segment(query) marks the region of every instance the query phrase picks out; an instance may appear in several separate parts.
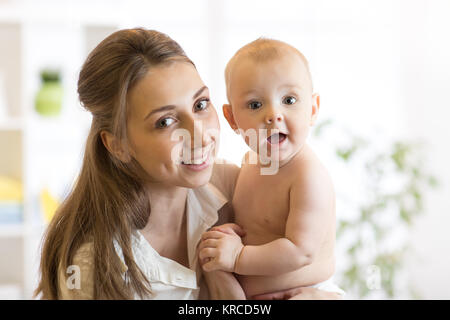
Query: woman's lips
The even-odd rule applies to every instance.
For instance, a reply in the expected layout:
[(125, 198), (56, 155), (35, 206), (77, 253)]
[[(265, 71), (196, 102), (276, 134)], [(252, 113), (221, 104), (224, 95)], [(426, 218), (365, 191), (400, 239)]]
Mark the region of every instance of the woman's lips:
[(184, 167), (194, 171), (200, 171), (206, 168), (210, 165), (210, 156), (213, 149), (211, 146), (203, 158), (198, 160), (195, 159), (187, 163), (184, 161), (181, 162), (181, 165)]
[(210, 160), (210, 156), (208, 153), (206, 160), (203, 162), (199, 164), (191, 164), (181, 163), (182, 166), (194, 171), (200, 171), (206, 168), (210, 165), (209, 160)]

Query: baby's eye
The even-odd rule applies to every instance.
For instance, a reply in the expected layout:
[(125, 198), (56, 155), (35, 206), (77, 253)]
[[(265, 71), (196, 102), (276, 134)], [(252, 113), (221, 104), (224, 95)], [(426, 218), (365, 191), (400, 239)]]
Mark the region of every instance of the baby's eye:
[(196, 103), (196, 105), (194, 107), (195, 111), (200, 111), (205, 110), (208, 106), (208, 102), (209, 104), (210, 99), (203, 99)]
[(160, 120), (156, 123), (156, 127), (159, 128), (165, 128), (169, 126), (174, 122), (175, 122), (175, 119), (168, 117)]
[(259, 108), (263, 105), (259, 102), (257, 101), (253, 101), (249, 103), (248, 106), (249, 108), (254, 110)]
[(285, 97), (283, 100), (283, 103), (286, 104), (290, 105), (294, 104), (297, 100), (296, 98), (292, 96), (287, 96), (289, 97)]

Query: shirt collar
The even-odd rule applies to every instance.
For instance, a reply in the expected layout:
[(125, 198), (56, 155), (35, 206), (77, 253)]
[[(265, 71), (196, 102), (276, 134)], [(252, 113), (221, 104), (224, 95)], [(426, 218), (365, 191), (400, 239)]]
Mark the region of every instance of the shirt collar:
[(188, 204), (194, 205), (203, 210), (194, 212), (196, 214), (206, 223), (212, 225), (218, 220), (218, 210), (222, 208), (228, 201), (224, 194), (212, 184), (210, 183), (195, 189), (189, 189), (187, 198)]
[[(222, 208), (228, 201), (224, 194), (212, 184), (209, 183), (201, 187), (194, 189), (188, 189), (186, 213), (187, 217), (188, 253), (189, 265), (191, 270), (195, 270), (198, 269), (196, 251), (201, 235), (211, 227), (218, 221), (218, 210)], [(138, 230), (136, 235), (135, 233), (132, 238), (133, 244), (132, 243), (133, 248), (141, 248), (147, 246), (154, 250), (148, 242)], [(123, 256), (121, 248), (115, 240), (114, 245), (122, 261), (122, 272), (126, 272), (128, 268), (123, 261)], [(140, 269), (146, 267), (145, 262), (143, 265), (139, 265)], [(197, 271), (197, 279), (201, 273)], [(151, 259), (150, 257), (146, 257), (147, 259)], [(141, 243), (145, 241), (145, 244)]]

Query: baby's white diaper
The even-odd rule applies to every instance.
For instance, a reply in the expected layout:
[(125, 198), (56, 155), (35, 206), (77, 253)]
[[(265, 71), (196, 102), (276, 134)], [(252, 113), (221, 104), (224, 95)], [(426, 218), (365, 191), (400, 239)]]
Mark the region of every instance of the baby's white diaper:
[(331, 278), (325, 281), (318, 283), (314, 285), (308, 286), (310, 287), (329, 292), (336, 293), (342, 296), (346, 295), (345, 294), (345, 291), (344, 291), (335, 284), (333, 280), (333, 277), (331, 277)]

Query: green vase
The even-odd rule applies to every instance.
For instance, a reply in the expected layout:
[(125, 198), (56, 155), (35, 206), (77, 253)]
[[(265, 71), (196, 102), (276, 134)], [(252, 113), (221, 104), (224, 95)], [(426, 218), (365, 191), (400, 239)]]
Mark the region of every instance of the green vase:
[(36, 95), (35, 104), (36, 111), (40, 114), (44, 116), (54, 116), (60, 114), (62, 108), (63, 92), (63, 88), (59, 80), (59, 76), (55, 78), (56, 77), (49, 77), (45, 74), (42, 78), (43, 82), (41, 88)]

